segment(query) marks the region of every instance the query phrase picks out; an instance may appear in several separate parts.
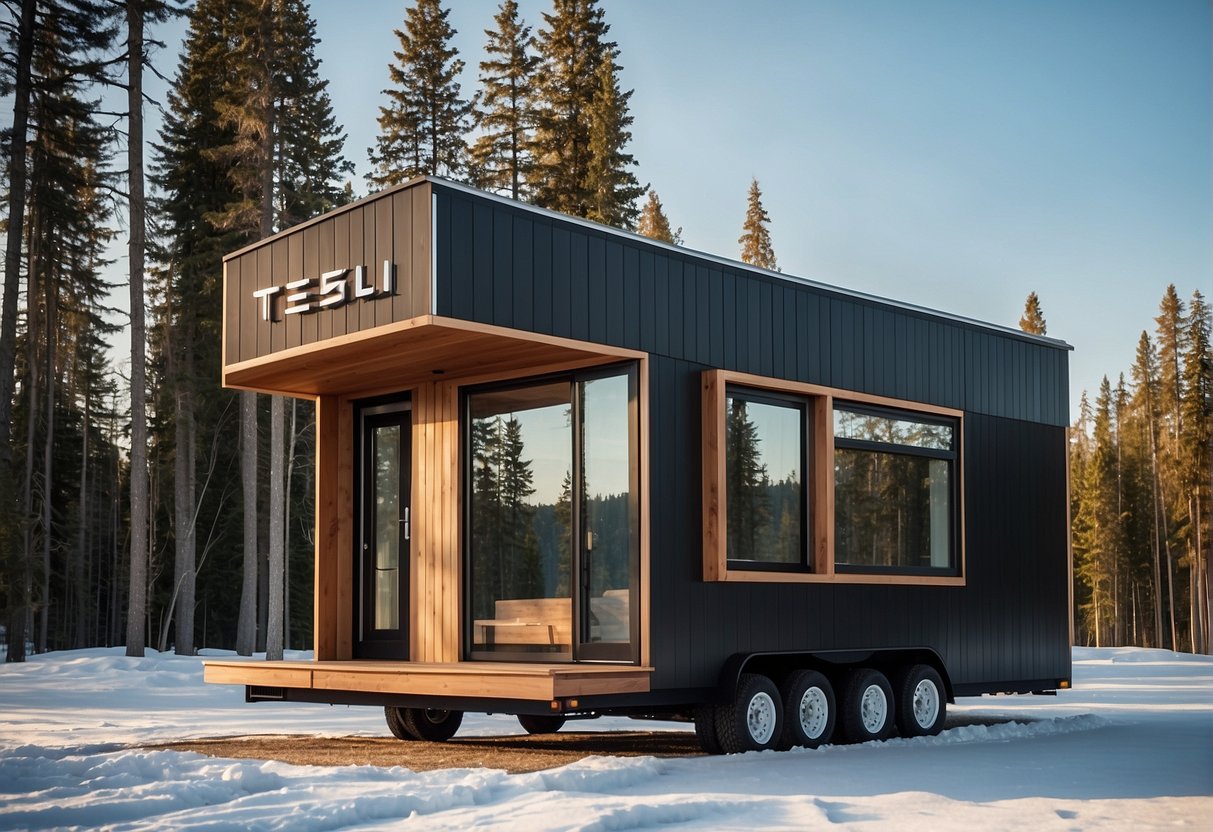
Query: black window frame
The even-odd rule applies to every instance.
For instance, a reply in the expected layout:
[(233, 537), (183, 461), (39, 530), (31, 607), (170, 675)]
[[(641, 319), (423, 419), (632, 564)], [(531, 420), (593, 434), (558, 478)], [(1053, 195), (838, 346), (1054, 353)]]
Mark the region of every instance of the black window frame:
[[(943, 460), (949, 462), (948, 473), (949, 516), (948, 521), (948, 566), (885, 566), (866, 564), (849, 564), (839, 560), (838, 544), (837, 500), (834, 507), (832, 560), (835, 574), (961, 577), (960, 550), (960, 524), (961, 520), (960, 489), (960, 475), (961, 461), (959, 446), (962, 423), (958, 418), (898, 408), (864, 404), (835, 399), (831, 416), (831, 431), (835, 449), (863, 451)], [(840, 411), (879, 418), (887, 418), (951, 428), (951, 442), (949, 449), (942, 449), (837, 436), (833, 426), (834, 414)]]
[[(727, 570), (810, 574), (814, 572), (811, 541), (813, 537), (812, 522), (812, 502), (814, 498), (811, 472), (813, 429), (812, 397), (737, 384), (729, 383), (725, 385), (723, 401), (725, 409), (724, 417), (727, 426), (729, 401), (733, 399), (798, 410), (801, 418), (800, 443), (800, 474), (801, 480), (799, 562), (789, 562), (750, 560), (731, 557), (728, 548), (728, 522), (726, 501), (725, 534), (725, 565)], [(725, 459), (725, 476), (720, 488), (727, 494), (728, 488), (728, 453), (726, 428), (726, 440), (723, 452)]]

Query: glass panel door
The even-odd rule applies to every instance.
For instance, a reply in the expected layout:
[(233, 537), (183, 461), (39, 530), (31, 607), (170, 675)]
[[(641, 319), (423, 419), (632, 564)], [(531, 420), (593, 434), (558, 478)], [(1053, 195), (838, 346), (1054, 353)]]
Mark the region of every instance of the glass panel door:
[(407, 633), (407, 557), (411, 528), (409, 497), (411, 421), (406, 402), (360, 410), (360, 503), (358, 545), (358, 615), (355, 657), (408, 660)]
[(580, 604), (581, 619), (579, 659), (628, 660), (631, 656), (634, 599), (632, 591), (633, 553), (637, 552), (638, 529), (632, 428), (633, 373), (626, 373), (578, 381), (580, 425), (580, 515), (581, 593)]

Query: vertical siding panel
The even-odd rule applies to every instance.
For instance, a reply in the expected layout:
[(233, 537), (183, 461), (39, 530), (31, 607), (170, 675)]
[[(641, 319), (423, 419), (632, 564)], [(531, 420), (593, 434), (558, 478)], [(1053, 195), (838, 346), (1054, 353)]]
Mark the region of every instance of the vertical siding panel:
[(668, 308), (667, 312), (669, 345), (667, 354), (673, 357), (681, 357), (685, 355), (683, 339), (684, 319), (682, 266), (681, 259), (667, 258), (668, 276)]
[(761, 323), (761, 293), (758, 280), (750, 276), (746, 276), (747, 292), (746, 351), (746, 363), (742, 368), (748, 372), (762, 374)]
[[(391, 260), (393, 255), (392, 248), (394, 228), (393, 207), (394, 199), (383, 198), (375, 201), (376, 231), (375, 246), (368, 257), (370, 261), (367, 265), (369, 282), (376, 286), (377, 293), (370, 302), (374, 312), (376, 326), (382, 326), (391, 323), (397, 298), (386, 299), (381, 296), (383, 263)], [(406, 299), (402, 305), (404, 310), (408, 309)], [(398, 278), (409, 278), (407, 273)]]
[(726, 318), (731, 324), (732, 331), (731, 335), (734, 358), (732, 368), (741, 371), (750, 370), (749, 359), (749, 293), (747, 281), (743, 275), (730, 273), (729, 277), (733, 285), (732, 299), (734, 306)]
[(570, 233), (565, 227), (555, 226), (552, 230), (552, 331), (556, 336), (570, 337), (572, 333), (572, 274)]
[[(319, 274), (336, 268), (334, 249), (334, 225), (330, 222), (317, 224), (319, 253), (318, 259), (317, 286), (319, 286)], [(317, 339), (326, 339), (332, 337), (333, 308), (327, 307), (317, 311)]]
[(407, 274), (398, 276), (398, 280), (408, 280), (411, 286), (410, 293), (414, 314), (427, 313), (433, 308), (430, 296), (433, 276), (431, 274), (433, 235), (431, 225), (436, 220), (431, 217), (432, 195), (434, 191), (430, 184), (426, 183), (410, 189), (412, 221), (411, 228), (409, 265)]
[[(379, 241), (380, 251), (375, 261), (366, 265), (370, 275), (378, 286), (382, 287), (383, 261), (388, 259), (394, 266), (394, 293), (392, 301), (381, 301), (390, 311), (389, 321), (405, 320), (430, 310), (418, 308), (423, 305), (416, 299), (413, 254), (414, 219), (411, 191), (398, 191), (391, 196), (391, 234)], [(444, 195), (438, 201), (438, 215), (430, 220), (436, 224), (438, 235), (437, 259), (439, 266), (438, 282), (445, 292), (448, 308), (439, 311), (449, 315), (451, 277), (450, 236), (452, 232), (450, 220), (451, 199)]]
[(590, 306), (588, 270), (589, 257), (588, 246), (589, 241), (584, 233), (573, 231), (569, 235), (570, 245), (569, 267), (570, 283), (570, 319), (568, 335), (575, 338), (587, 338), (591, 331), (589, 322)]
[(772, 328), (773, 308), (772, 287), (769, 281), (761, 279), (755, 281), (758, 285), (760, 303), (758, 325), (758, 346), (760, 358), (759, 371), (763, 376), (770, 376), (775, 375), (772, 345)]
[(725, 336), (723, 285), (723, 274), (719, 268), (708, 269), (700, 267), (701, 283), (705, 272), (707, 276), (709, 319), (704, 336), (708, 342), (707, 360), (714, 367), (725, 367)]
[(642, 311), (640, 296), (639, 252), (637, 248), (629, 245), (623, 248), (623, 336), (621, 342), (624, 346), (634, 349), (642, 346), (640, 334)]
[(593, 290), (605, 301), (599, 313), (603, 316), (603, 341), (613, 345), (623, 344), (624, 320), (623, 246), (617, 241), (609, 238), (604, 244), (603, 271), (598, 278), (602, 288)]
[(696, 277), (696, 268), (692, 263), (682, 262), (683, 288), (683, 338), (682, 357), (688, 360), (702, 362), (698, 352), (698, 332), (700, 325), (698, 298), (699, 294)]
[(659, 254), (654, 257), (653, 287), (655, 330), (654, 352), (664, 355), (670, 355), (670, 330), (672, 325), (669, 312), (670, 300), (669, 257)]
[(534, 327), (537, 332), (552, 333), (553, 289), (552, 285), (553, 275), (553, 262), (552, 229), (550, 223), (543, 221), (536, 221), (533, 226), (533, 251), (534, 273), (533, 291), (534, 295)]
[(514, 218), (510, 212), (498, 208), (492, 211), (493, 234), (492, 281), (492, 322), (500, 326), (513, 327), (513, 299), (514, 291), (511, 269), (513, 262), (513, 222)]
[(638, 251), (638, 292), (637, 301), (640, 307), (636, 310), (639, 321), (639, 347), (649, 353), (657, 351), (657, 340), (656, 336), (657, 320), (655, 315), (656, 295), (657, 296), (654, 273), (654, 253), (647, 248)]
[(600, 343), (606, 342), (607, 336), (608, 295), (606, 276), (606, 242), (600, 235), (587, 235), (587, 258), (586, 262), (588, 295), (588, 339)]
[(473, 204), (473, 228), (472, 237), (473, 259), (473, 299), (474, 321), (488, 323), (493, 320), (493, 213), (490, 206), (479, 201)]
[[(377, 227), (376, 210), (377, 202), (370, 202), (361, 209), (363, 217), (362, 232), (363, 230), (361, 256), (358, 262), (366, 264), (369, 271), (368, 282), (375, 276), (373, 261), (369, 263), (376, 250)], [(376, 324), (376, 307), (379, 303), (374, 299), (356, 302), (354, 306), (357, 310), (359, 331), (363, 331), (373, 328)], [(309, 229), (305, 229), (304, 266), (306, 270), (310, 263), (314, 263), (314, 247), (308, 243), (307, 234)], [(305, 330), (305, 341), (308, 336)]]
[(533, 221), (521, 215), (514, 215), (513, 220), (513, 238), (512, 243), (513, 293), (512, 327), (529, 331), (534, 329), (534, 280)]
[[(447, 195), (439, 202), (450, 202), (450, 222), (444, 233), (441, 225), (439, 241), (441, 253), (439, 262), (449, 261), (449, 283), (439, 289), (440, 300), (446, 304), (450, 314), (455, 317), (468, 320), (477, 320), (475, 308), (475, 232), (473, 207), (469, 200)], [(440, 314), (444, 311), (440, 304)]]
[(784, 355), (786, 377), (800, 381), (803, 377), (798, 360), (796, 320), (795, 316), (797, 293), (793, 287), (789, 286), (783, 288), (782, 308), (783, 316), (783, 337), (782, 342), (779, 346)]
[[(334, 217), (332, 221), (333, 235), (334, 267), (346, 268), (355, 266), (351, 259), (350, 244), (350, 215), (347, 211)], [(331, 310), (328, 314), (330, 334), (334, 337), (346, 334), (349, 330), (346, 324), (349, 304), (348, 302)]]

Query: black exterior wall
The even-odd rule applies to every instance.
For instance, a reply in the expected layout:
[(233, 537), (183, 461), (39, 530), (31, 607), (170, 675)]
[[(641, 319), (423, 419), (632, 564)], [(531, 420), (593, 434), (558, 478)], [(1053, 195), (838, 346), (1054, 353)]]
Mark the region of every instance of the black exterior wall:
[[(1067, 345), (746, 268), (433, 182), (435, 312), (439, 315), (649, 352), (651, 555), (652, 689), (711, 687), (727, 658), (737, 652), (928, 646), (940, 653), (957, 688), (971, 692), (1014, 688), (1013, 682), (1070, 678), (1066, 469)], [(708, 368), (721, 368), (964, 410), (965, 586), (703, 582), (701, 545), (700, 376)]]

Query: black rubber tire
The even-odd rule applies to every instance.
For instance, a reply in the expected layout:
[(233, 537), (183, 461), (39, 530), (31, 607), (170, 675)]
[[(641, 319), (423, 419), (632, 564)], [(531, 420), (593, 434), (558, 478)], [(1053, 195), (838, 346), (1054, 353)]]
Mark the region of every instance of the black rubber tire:
[(558, 732), (566, 722), (566, 717), (562, 715), (532, 715), (520, 714), (516, 716), (522, 728), (530, 735), (545, 734), (553, 734)]
[(833, 687), (827, 677), (815, 670), (798, 670), (790, 674), (779, 688), (782, 698), (784, 725), (778, 746), (782, 751), (794, 747), (816, 748), (832, 741), (837, 717), (837, 708)]
[[(727, 754), (737, 753), (774, 748), (780, 739), (783, 721), (782, 702), (778, 689), (770, 679), (760, 674), (742, 674), (739, 678), (735, 695), (732, 703), (716, 706), (716, 731), (721, 750)], [(755, 733), (756, 728), (761, 731), (761, 736)]]
[(946, 720), (946, 689), (938, 672), (932, 666), (920, 664), (909, 667), (899, 676), (896, 694), (896, 721), (901, 737), (911, 737), (935, 735), (942, 730)]
[(463, 711), (433, 709), (411, 708), (405, 710), (405, 726), (416, 739), (431, 742), (444, 742), (452, 738), (459, 729), (463, 716)]
[[(896, 716), (895, 701), (891, 685), (883, 673), (870, 668), (858, 668), (847, 673), (841, 688), (840, 710), (839, 719), (843, 735), (847, 741), (857, 743), (888, 739), (894, 733)], [(865, 696), (869, 696), (868, 705), (869, 721), (865, 724)], [(870, 719), (883, 714), (883, 721), (874, 722)]]
[(696, 735), (700, 745), (705, 753), (713, 755), (719, 755), (723, 753), (717, 733), (716, 724), (716, 705), (712, 703), (707, 703), (699, 706), (696, 710), (694, 720)]
[(411, 732), (408, 727), (405, 720), (405, 713), (407, 709), (393, 706), (384, 706), (385, 716), (388, 727), (393, 736), (398, 739), (411, 741), (417, 739)]

